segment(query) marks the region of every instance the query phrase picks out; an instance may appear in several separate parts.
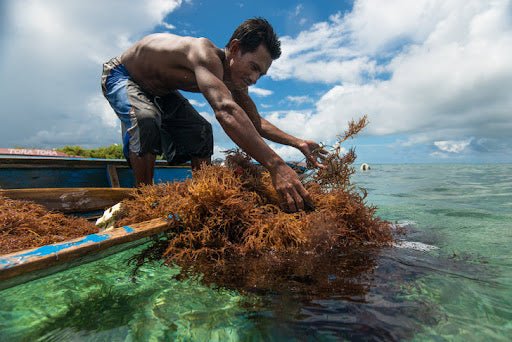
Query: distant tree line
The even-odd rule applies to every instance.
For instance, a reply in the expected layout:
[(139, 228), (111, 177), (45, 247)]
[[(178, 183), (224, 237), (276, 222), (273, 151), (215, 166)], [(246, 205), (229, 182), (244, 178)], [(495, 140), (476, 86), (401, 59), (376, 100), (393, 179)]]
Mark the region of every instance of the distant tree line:
[[(65, 146), (61, 148), (57, 148), (56, 150), (67, 154), (71, 156), (78, 156), (86, 158), (111, 159), (125, 159), (122, 145), (114, 144), (109, 146), (90, 149), (87, 149), (80, 146)], [(157, 156), (157, 159), (162, 159), (162, 156)]]
[(114, 144), (109, 146), (90, 149), (87, 149), (80, 146), (65, 146), (61, 148), (57, 148), (56, 150), (67, 154), (71, 156), (78, 156), (88, 158), (111, 159), (125, 159), (123, 153), (123, 149), (122, 145)]

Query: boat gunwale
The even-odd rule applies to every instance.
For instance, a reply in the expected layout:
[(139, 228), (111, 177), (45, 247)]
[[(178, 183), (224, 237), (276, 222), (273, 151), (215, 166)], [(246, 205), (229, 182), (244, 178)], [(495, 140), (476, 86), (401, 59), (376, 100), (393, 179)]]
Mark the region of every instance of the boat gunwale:
[[(156, 236), (169, 228), (168, 220), (161, 218), (151, 220), (115, 228), (110, 230), (84, 236), (62, 242), (41, 246), (12, 253), (0, 255), (0, 290), (6, 288), (76, 266), (76, 261), (88, 257), (87, 263), (125, 249), (130, 248), (129, 244), (135, 242), (143, 243), (144, 239)], [(128, 245), (128, 247), (108, 253), (99, 253), (121, 245)], [(12, 280), (19, 277), (20, 281)]]

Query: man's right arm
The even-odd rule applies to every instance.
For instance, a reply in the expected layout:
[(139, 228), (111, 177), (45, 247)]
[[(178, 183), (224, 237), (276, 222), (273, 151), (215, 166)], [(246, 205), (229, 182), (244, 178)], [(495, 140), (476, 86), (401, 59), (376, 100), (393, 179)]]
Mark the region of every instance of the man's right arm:
[(230, 91), (221, 79), (223, 72), (222, 63), (210, 60), (205, 62), (200, 60), (194, 67), (196, 79), (200, 90), (214, 110), (217, 119), (227, 134), (234, 142), (268, 170), (271, 174), (274, 186), (283, 200), (282, 206), (287, 210), (294, 211), (304, 209), (304, 200), (311, 203), (311, 198), (294, 172), (264, 141), (243, 109), (234, 101)]

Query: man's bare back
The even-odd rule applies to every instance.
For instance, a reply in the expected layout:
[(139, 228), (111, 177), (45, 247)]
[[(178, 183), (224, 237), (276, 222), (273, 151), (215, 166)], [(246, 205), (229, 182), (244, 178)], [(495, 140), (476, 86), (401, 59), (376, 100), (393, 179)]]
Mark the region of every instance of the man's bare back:
[(128, 49), (121, 57), (121, 61), (125, 66), (134, 80), (152, 95), (163, 96), (174, 90), (183, 90), (191, 92), (200, 92), (194, 70), (194, 60), (197, 60), (197, 55), (203, 55), (222, 65), (225, 55), (224, 50), (218, 48), (206, 38), (183, 37), (165, 33), (148, 35)]

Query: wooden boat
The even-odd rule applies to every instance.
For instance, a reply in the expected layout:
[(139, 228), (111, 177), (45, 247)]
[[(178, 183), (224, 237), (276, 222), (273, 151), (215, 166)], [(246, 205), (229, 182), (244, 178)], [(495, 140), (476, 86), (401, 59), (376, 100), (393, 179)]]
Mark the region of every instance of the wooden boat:
[(156, 219), (144, 222), (82, 237), (64, 242), (40, 247), (0, 256), (0, 290), (24, 283), (28, 281), (36, 279), (73, 267), (102, 258), (109, 255), (131, 248), (149, 241), (150, 237), (163, 232), (167, 229), (167, 222), (163, 219)]
[[(13, 157), (0, 156), (0, 194), (13, 199), (30, 200), (45, 206), (49, 209), (71, 214), (85, 214), (100, 212), (129, 196), (133, 185), (133, 176), (126, 162), (122, 160), (118, 160), (29, 156)], [(127, 226), (58, 243), (0, 256), (0, 289), (4, 289), (110, 255), (146, 242), (152, 237), (166, 230), (166, 219), (162, 218)], [(155, 183), (183, 180), (191, 176), (190, 166), (168, 166), (162, 162), (158, 162), (155, 169)]]
[[(59, 243), (48, 245), (4, 255), (0, 255), (0, 289), (4, 289), (72, 267), (104, 257), (146, 242), (153, 236), (166, 230), (167, 224), (166, 220), (162, 218), (127, 226), (112, 229), (107, 231), (89, 235)], [(0, 195), (14, 199), (31, 200), (43, 205), (49, 209), (61, 211), (65, 213), (81, 213), (105, 209), (131, 195), (132, 189), (118, 188), (42, 188), (40, 189), (18, 189), (0, 190)]]
[[(124, 160), (61, 157), (47, 155), (27, 156), (0, 155), (0, 195), (19, 200), (31, 200), (48, 208), (68, 214), (76, 214), (93, 218), (111, 206), (130, 196), (134, 184), (132, 171)], [(63, 242), (0, 256), (0, 289), (6, 288), (110, 255), (146, 242), (153, 236), (165, 230), (166, 226), (165, 219), (158, 219), (87, 236)], [(191, 177), (191, 170), (189, 166), (169, 166), (164, 162), (158, 161), (155, 168), (155, 183), (178, 181)]]

